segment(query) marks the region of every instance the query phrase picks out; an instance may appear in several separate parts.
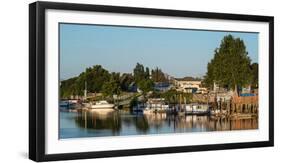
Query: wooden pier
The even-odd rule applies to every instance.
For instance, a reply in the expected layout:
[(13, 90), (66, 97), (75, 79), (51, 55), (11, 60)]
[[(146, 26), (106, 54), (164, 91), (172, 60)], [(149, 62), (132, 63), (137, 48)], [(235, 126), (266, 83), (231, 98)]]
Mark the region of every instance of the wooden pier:
[(213, 115), (219, 116), (238, 117), (242, 116), (244, 117), (248, 117), (257, 116), (258, 114), (258, 95), (250, 96), (243, 96), (233, 95), (229, 100), (225, 100), (225, 101), (218, 99), (214, 98), (216, 99), (211, 103), (211, 107), (213, 112)]

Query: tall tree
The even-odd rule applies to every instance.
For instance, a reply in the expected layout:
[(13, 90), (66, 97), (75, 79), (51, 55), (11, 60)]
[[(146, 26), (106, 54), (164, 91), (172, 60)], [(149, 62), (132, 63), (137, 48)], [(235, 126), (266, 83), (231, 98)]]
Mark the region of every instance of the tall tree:
[(145, 79), (149, 79), (150, 77), (150, 71), (148, 67), (146, 67), (145, 75)]
[(259, 67), (258, 63), (254, 63), (251, 65), (252, 77), (253, 77), (252, 80), (252, 87), (254, 88), (258, 88), (258, 65)]
[(164, 82), (168, 80), (165, 75), (162, 71), (162, 70), (157, 67), (151, 71), (151, 77), (154, 82)]
[(133, 71), (134, 75), (134, 80), (138, 85), (142, 80), (146, 80), (150, 78), (149, 68), (148, 67), (144, 68), (144, 66), (142, 64), (138, 63), (137, 62), (136, 66)]
[(105, 82), (109, 81), (110, 77), (110, 75), (108, 71), (104, 69), (101, 65), (96, 65), (92, 67), (86, 69), (85, 73), (85, 81), (82, 81), (83, 85), (86, 80), (87, 83), (89, 92), (100, 92), (102, 87)]
[[(110, 75), (108, 71), (103, 68), (99, 65), (94, 65), (96, 66), (90, 67), (88, 68), (77, 77), (76, 77), (61, 81), (61, 86), (60, 93), (61, 97), (66, 98), (70, 97), (72, 95), (83, 95), (83, 91), (85, 88), (85, 83), (87, 83), (87, 88), (88, 92), (100, 92), (102, 87), (105, 82), (109, 81), (110, 77)], [(116, 77), (118, 76), (117, 74)]]
[(152, 80), (151, 79), (147, 79), (145, 80), (141, 80), (138, 85), (139, 89), (143, 92), (144, 95), (150, 91), (152, 91), (153, 90), (154, 84)]
[(133, 71), (134, 75), (134, 79), (136, 83), (137, 83), (145, 78), (145, 74), (144, 67), (142, 64), (138, 63), (137, 62), (136, 66)]
[(210, 86), (215, 82), (221, 86), (225, 86), (236, 91), (238, 86), (244, 86), (250, 84), (252, 79), (251, 66), (251, 61), (246, 50), (246, 47), (243, 41), (239, 38), (235, 38), (231, 35), (228, 35), (223, 38), (219, 47), (215, 51), (214, 58), (208, 63), (206, 76), (205, 77), (205, 83)]
[(122, 90), (124, 91), (128, 91), (130, 84), (133, 83), (134, 79), (132, 75), (132, 74), (125, 73), (119, 78), (121, 78), (120, 81), (120, 85)]
[(70, 98), (71, 95), (77, 95), (78, 91), (77, 93), (76, 82), (76, 81), (78, 78), (79, 77), (75, 77), (65, 80), (61, 81), (60, 84), (60, 97), (63, 98)]
[(104, 96), (108, 96), (112, 98), (113, 98), (113, 95), (119, 95), (121, 92), (120, 84), (118, 82), (114, 76), (115, 75), (112, 75), (109, 81), (105, 82), (102, 87), (102, 92)]

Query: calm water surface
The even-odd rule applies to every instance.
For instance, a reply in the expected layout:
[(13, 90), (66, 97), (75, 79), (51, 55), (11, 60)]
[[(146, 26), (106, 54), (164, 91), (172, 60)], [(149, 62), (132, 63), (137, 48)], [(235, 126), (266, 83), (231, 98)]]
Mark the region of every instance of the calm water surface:
[(129, 112), (119, 111), (110, 111), (98, 112), (86, 111), (74, 113), (72, 112), (64, 112), (60, 111), (60, 138), (70, 138), (91, 137), (131, 135), (157, 134), (166, 133), (200, 132), (207, 131), (239, 130), (252, 129), (258, 129), (258, 118), (250, 119), (231, 120), (229, 119), (215, 119), (211, 117), (207, 116), (179, 116), (169, 115), (162, 113), (144, 115), (140, 113), (138, 114), (134, 114)]

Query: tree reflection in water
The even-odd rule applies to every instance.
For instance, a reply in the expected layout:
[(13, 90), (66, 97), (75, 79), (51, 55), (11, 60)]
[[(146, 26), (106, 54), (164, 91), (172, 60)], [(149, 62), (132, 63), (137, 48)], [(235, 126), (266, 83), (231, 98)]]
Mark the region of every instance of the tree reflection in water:
[(76, 124), (78, 124), (78, 126), (82, 128), (88, 129), (107, 130), (105, 129), (111, 130), (114, 135), (118, 134), (121, 128), (121, 119), (119, 115), (118, 116), (118, 112), (114, 111), (97, 112), (93, 111), (81, 111), (83, 112), (79, 112), (75, 120)]
[[(192, 132), (213, 131), (241, 130), (252, 129), (258, 129), (258, 118), (240, 119), (220, 118), (216, 118), (208, 116), (190, 116), (192, 115), (185, 116), (169, 115), (165, 113), (141, 114), (135, 114), (128, 112), (118, 111), (111, 109), (113, 110), (101, 111), (84, 111), (76, 113), (72, 122), (76, 124), (74, 128), (69, 128), (66, 126), (60, 126), (61, 130), (65, 133), (64, 135), (69, 133), (74, 134), (68, 137), (76, 137), (80, 135), (93, 137), (98, 136), (130, 135), (147, 134), (174, 133)], [(66, 115), (70, 113), (63, 113), (61, 117), (66, 117)], [(67, 124), (71, 123), (68, 119)]]
[(149, 125), (147, 120), (145, 116), (136, 116), (134, 119), (135, 127), (136, 125), (136, 130), (141, 132), (142, 133), (147, 133), (147, 132), (149, 129)]

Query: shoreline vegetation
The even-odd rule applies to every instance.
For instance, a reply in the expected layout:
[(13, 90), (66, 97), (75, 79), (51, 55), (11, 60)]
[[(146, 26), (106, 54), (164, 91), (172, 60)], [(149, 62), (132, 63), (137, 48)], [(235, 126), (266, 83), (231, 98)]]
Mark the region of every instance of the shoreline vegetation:
[[(60, 81), (60, 97), (62, 105), (73, 111), (93, 110), (93, 106), (97, 107), (97, 104), (107, 106), (113, 105), (113, 110), (126, 110), (132, 112), (141, 112), (145, 114), (153, 114), (162, 113), (178, 115), (210, 115), (214, 118), (228, 118), (245, 119), (258, 117), (258, 63), (251, 63), (245, 44), (240, 38), (235, 38), (231, 35), (228, 35), (223, 38), (219, 47), (214, 50), (214, 56), (207, 65), (207, 71), (205, 76), (201, 78), (197, 78), (189, 76), (181, 78), (176, 78), (164, 72), (158, 67), (153, 68), (145, 67), (142, 63), (137, 63), (131, 73), (110, 72), (100, 65), (95, 65), (88, 68), (78, 76), (65, 80)], [(98, 104), (102, 102), (103, 100), (105, 104)]]

